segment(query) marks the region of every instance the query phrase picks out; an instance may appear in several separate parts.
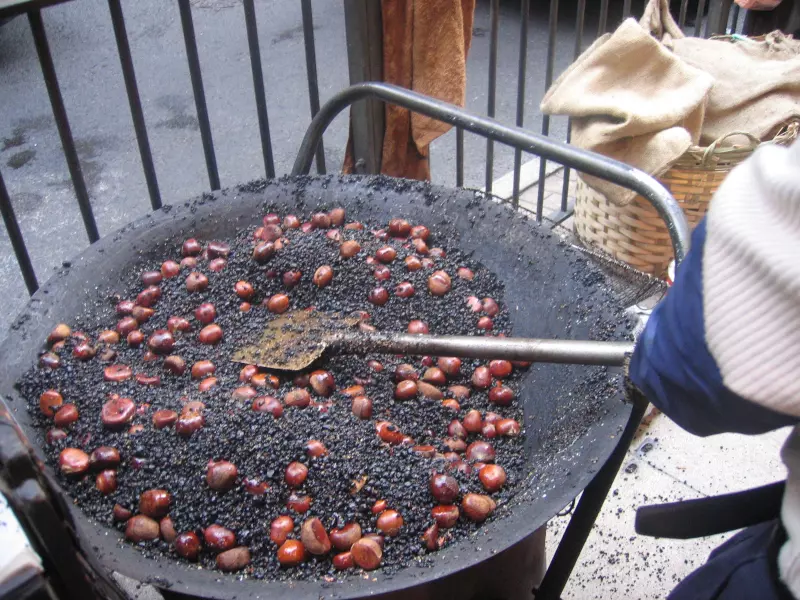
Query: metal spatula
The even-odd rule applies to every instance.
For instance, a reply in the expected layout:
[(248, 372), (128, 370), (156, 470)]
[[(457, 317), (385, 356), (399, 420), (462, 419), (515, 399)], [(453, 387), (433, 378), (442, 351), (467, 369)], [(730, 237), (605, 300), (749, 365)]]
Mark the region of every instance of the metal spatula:
[(633, 342), (602, 342), (596, 341), (506, 338), (475, 336), (449, 336), (372, 332), (363, 332), (354, 328), (360, 319), (354, 317), (299, 309), (276, 317), (269, 322), (257, 344), (240, 348), (234, 354), (233, 361), (279, 370), (297, 371), (308, 367), (327, 350), (339, 354), (387, 354), (449, 356), (485, 359), (503, 359), (515, 361), (621, 366), (633, 349)]

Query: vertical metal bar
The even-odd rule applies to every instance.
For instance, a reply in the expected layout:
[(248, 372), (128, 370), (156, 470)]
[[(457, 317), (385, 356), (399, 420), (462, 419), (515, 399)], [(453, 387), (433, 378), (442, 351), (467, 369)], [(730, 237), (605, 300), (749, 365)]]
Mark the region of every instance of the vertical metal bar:
[(680, 8), (678, 23), (680, 28), (683, 29), (686, 23), (686, 19), (688, 10), (688, 4), (689, 0), (682, 0)]
[(265, 92), (255, 9), (253, 0), (243, 0), (245, 22), (250, 58), (261, 144), (266, 177), (275, 178), (275, 170)]
[(1, 173), (0, 174), (0, 211), (19, 266), (28, 291), (32, 295), (38, 288), (38, 284), (32, 264), (17, 220)]
[(154, 211), (162, 207), (162, 203), (145, 122), (131, 53), (122, 10), (120, 0), (108, 0), (109, 8), (120, 61), (138, 147), (151, 204)]
[(558, 600), (577, 561), (622, 463), (648, 405), (646, 400), (637, 398), (634, 402), (633, 407), (625, 428), (619, 438), (617, 445), (608, 459), (584, 490), (550, 564), (542, 582), (534, 596), (536, 600)]
[(456, 127), (456, 187), (463, 187), (464, 183), (464, 130), (460, 127)]
[(705, 10), (706, 0), (698, 0), (697, 10), (695, 19), (694, 36), (699, 37), (701, 33), (701, 29), (703, 24), (703, 17)]
[(27, 13), (42, 72), (68, 168), (75, 191), (83, 222), (90, 242), (93, 243), (99, 239), (99, 235), (86, 186), (60, 90), (41, 15), (40, 10), (32, 10)]
[(599, 21), (598, 22), (598, 37), (606, 33), (607, 25), (609, 4), (609, 0), (601, 0)]
[[(491, 118), (495, 117), (496, 101), (497, 52), (498, 47), (499, 11), (499, 0), (492, 0), (490, 6), (490, 50), (488, 80), (488, 92), (487, 115)], [(485, 187), (486, 193), (491, 193), (493, 181), (494, 163), (494, 143), (492, 139), (487, 139), (486, 158)]]
[[(318, 81), (313, 24), (313, 17), (311, 0), (301, 0), (304, 39), (310, 106), (312, 119), (319, 111), (320, 107)], [(324, 147), (321, 141), (316, 151), (316, 166), (318, 175), (326, 173)]]
[[(383, 80), (383, 63), (381, 3), (373, 0), (344, 0), (345, 24), (348, 58), (350, 84)], [(385, 111), (383, 103), (373, 98), (354, 103), (351, 109), (351, 135), (355, 172), (362, 174), (375, 174), (380, 172), (383, 146)]]
[[(582, 45), (584, 26), (586, 4), (586, 0), (578, 0), (576, 23), (576, 29), (574, 51), (573, 55), (575, 61), (579, 57), (582, 50)], [(567, 212), (569, 188), (571, 173), (571, 169), (566, 165), (563, 170), (563, 181), (560, 208), (561, 213)], [(567, 144), (571, 142), (571, 119), (568, 119), (566, 140)]]
[(711, 3), (708, 18), (706, 23), (704, 37), (708, 38), (714, 35), (727, 33), (728, 22), (730, 15), (730, 10), (734, 0), (718, 0)]
[[(552, 83), (553, 75), (559, 4), (559, 0), (550, 0), (550, 7), (548, 45), (545, 79), (545, 90), (549, 89)], [(544, 198), (544, 186), (546, 174), (546, 159), (541, 156), (540, 161), (536, 215), (536, 220), (541, 223), (542, 219)], [(543, 115), (541, 134), (547, 136), (549, 135), (550, 119), (549, 115)], [(603, 0), (606, 4), (607, 0)]]
[(623, 5), (623, 20), (627, 18), (631, 15), (631, 6), (632, 0), (624, 0)]
[(738, 4), (734, 4), (732, 14), (731, 33), (737, 33), (738, 28), (738, 24), (740, 13), (740, 8)]
[(202, 76), (190, 4), (190, 0), (178, 0), (179, 9), (188, 63), (198, 119), (210, 186), (212, 190), (220, 190), (220, 183), (212, 136), (203, 85)]
[[(528, 38), (530, 0), (521, 0), (521, 19), (518, 73), (517, 102), (516, 109), (516, 125), (522, 127), (524, 118), (526, 73)], [(513, 190), (512, 201), (516, 208), (519, 204), (521, 165), (522, 151), (515, 148), (514, 157)]]

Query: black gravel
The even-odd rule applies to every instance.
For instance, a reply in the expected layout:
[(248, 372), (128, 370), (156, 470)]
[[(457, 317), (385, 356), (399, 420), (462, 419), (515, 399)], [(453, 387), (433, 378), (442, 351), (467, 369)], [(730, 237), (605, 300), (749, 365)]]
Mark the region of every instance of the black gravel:
[[(451, 274), (452, 290), (442, 298), (430, 295), (426, 284), (431, 268), (408, 273), (402, 258), (414, 252), (400, 240), (389, 241), (397, 250), (390, 281), (377, 283), (365, 259), (383, 244), (368, 227), (363, 231), (342, 230), (342, 239), (358, 239), (363, 249), (355, 259), (343, 260), (338, 255), (338, 243), (327, 238), (324, 230), (287, 232), (288, 245), (263, 266), (251, 260), (253, 230), (244, 231), (233, 241), (227, 266), (219, 273), (210, 272), (207, 260), (200, 260), (197, 269), (208, 276), (211, 284), (205, 292), (188, 294), (184, 287), (185, 270), (176, 278), (164, 280), (155, 316), (140, 328), (147, 335), (165, 327), (168, 316), (182, 316), (193, 322), (191, 331), (177, 335), (173, 353), (184, 357), (188, 368), (182, 377), (164, 373), (161, 360), (143, 361), (145, 347), (131, 348), (122, 340), (115, 362), (131, 365), (134, 372), (161, 376), (160, 387), (137, 386), (135, 378), (119, 384), (103, 381), (103, 363), (97, 358), (84, 363), (71, 358), (71, 341), (61, 354), (64, 365), (55, 371), (33, 367), (18, 384), (38, 428), (53, 426), (38, 410), (40, 392), (54, 387), (81, 411), (81, 419), (69, 429), (67, 439), (45, 447), (50, 462), (56, 471), (59, 452), (66, 447), (77, 447), (89, 452), (102, 445), (117, 447), (122, 455), (117, 491), (104, 497), (95, 488), (93, 475), (76, 480), (59, 476), (61, 484), (88, 515), (99, 522), (123, 530), (124, 524), (114, 523), (110, 512), (116, 502), (136, 512), (139, 494), (150, 488), (166, 488), (173, 495), (170, 515), (177, 531), (196, 531), (215, 523), (235, 531), (238, 545), (248, 545), (253, 560), (241, 575), (279, 580), (339, 577), (328, 557), (310, 560), (301, 566), (285, 570), (278, 564), (275, 545), (269, 540), (269, 522), (283, 513), (295, 517), (295, 537), (304, 518), (319, 516), (328, 529), (356, 520), (365, 533), (375, 531), (376, 517), (369, 511), (376, 499), (385, 499), (406, 521), (400, 535), (386, 540), (382, 569), (390, 574), (426, 552), (420, 536), (431, 523), (430, 510), (436, 503), (428, 491), (429, 475), (447, 468), (446, 460), (423, 458), (407, 447), (385, 445), (375, 434), (375, 422), (388, 419), (418, 444), (430, 444), (446, 452), (442, 442), (454, 413), (437, 402), (419, 399), (399, 403), (393, 399), (395, 365), (410, 361), (423, 373), (422, 359), (381, 356), (324, 358), (315, 368), (329, 369), (335, 376), (337, 391), (328, 399), (313, 397), (314, 404), (306, 409), (286, 408), (280, 419), (250, 410), (250, 403), (231, 399), (242, 366), (229, 361), (234, 349), (256, 340), (270, 314), (259, 303), (276, 292), (288, 292), (292, 309), (314, 306), (322, 311), (368, 311), (371, 324), (380, 330), (404, 332), (410, 319), (423, 319), (434, 333), (482, 335), (475, 325), (480, 316), (466, 307), (467, 296), (496, 298), (502, 310), (494, 319), (494, 333), (510, 333), (502, 288), (495, 276), (432, 233), (427, 245), (445, 248), (446, 258), (435, 258), (435, 267)], [(185, 398), (204, 401), (206, 426), (188, 439), (176, 435), (173, 428), (157, 430), (152, 426), (151, 413), (163, 408), (180, 411)], [(240, 482), (245, 476), (270, 483), (264, 496), (251, 496), (239, 485), (225, 494), (209, 490), (204, 479), (209, 459), (227, 459), (238, 466)], [(112, 393), (133, 398), (138, 406), (151, 405), (132, 422), (143, 426), (141, 433), (107, 431), (100, 422), (100, 409)], [(517, 438), (493, 438), (498, 460), (508, 473), (508, 484), (493, 497), (502, 504), (514, 495), (516, 484), (524, 474), (524, 435)], [(284, 467), (294, 460), (308, 465), (310, 474), (300, 491), (313, 497), (312, 509), (304, 515), (291, 514), (284, 506), (290, 491), (283, 480)], [(193, 308), (205, 301), (214, 303), (225, 339), (214, 347), (195, 342), (201, 325), (194, 320)], [(350, 400), (339, 391), (355, 383), (362, 383), (374, 404), (372, 419), (362, 421), (351, 415)], [(522, 422), (522, 406), (499, 407), (489, 403), (487, 393), (473, 391), (471, 398), (461, 401), (460, 418), (470, 409), (491, 410)], [(203, 394), (189, 374), (192, 363), (206, 358), (215, 363), (219, 386)], [(233, 287), (237, 280), (248, 280), (257, 290), (250, 312), (241, 312)], [(333, 284), (321, 290), (310, 282), (315, 269), (325, 263), (334, 268)], [(144, 555), (177, 557), (172, 548), (163, 541), (139, 544)], [(484, 493), (476, 474), (454, 473), (462, 492)], [(457, 526), (447, 531), (449, 544), (479, 527), (462, 516)], [(380, 284), (392, 294), (387, 304), (378, 308), (367, 301), (367, 293)], [(330, 454), (314, 459), (307, 458), (303, 447), (310, 438), (323, 441)], [(300, 285), (287, 291), (279, 275), (292, 268), (303, 272)], [(93, 327), (91, 317), (78, 326), (94, 340), (101, 329), (114, 329), (114, 320)], [(408, 280), (416, 287), (416, 295), (406, 300), (393, 295), (394, 286)], [(467, 384), (477, 361), (463, 360), (462, 375), (447, 382)], [(130, 274), (127, 286), (131, 300), (143, 287), (138, 272)], [(458, 266), (469, 266), (476, 275), (471, 283), (455, 276)], [(281, 376), (281, 388), (271, 393), (280, 399), (292, 386), (292, 376)], [(214, 554), (204, 549), (199, 564), (215, 569)], [(353, 481), (366, 478), (366, 483), (356, 495), (349, 493)], [(376, 372), (366, 365), (369, 359), (380, 360), (385, 370)], [(519, 375), (515, 372), (505, 383), (516, 390)], [(176, 246), (168, 259), (180, 260), (180, 247)], [(121, 298), (109, 298), (106, 303), (114, 304)]]

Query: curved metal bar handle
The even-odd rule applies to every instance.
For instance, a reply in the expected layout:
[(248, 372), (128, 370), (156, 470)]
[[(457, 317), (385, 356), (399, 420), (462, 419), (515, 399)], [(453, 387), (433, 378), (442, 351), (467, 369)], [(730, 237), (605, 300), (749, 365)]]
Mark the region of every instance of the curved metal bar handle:
[(664, 186), (647, 174), (624, 163), (517, 127), (504, 125), (494, 120), (474, 114), (458, 107), (394, 85), (376, 82), (368, 82), (354, 85), (341, 91), (328, 100), (312, 120), (301, 143), (292, 171), (292, 175), (308, 174), (317, 148), (325, 131), (336, 116), (353, 103), (370, 97), (374, 97), (487, 137), (523, 151), (531, 153), (608, 181), (634, 191), (648, 200), (666, 223), (677, 264), (683, 260), (689, 247), (689, 227), (681, 208)]

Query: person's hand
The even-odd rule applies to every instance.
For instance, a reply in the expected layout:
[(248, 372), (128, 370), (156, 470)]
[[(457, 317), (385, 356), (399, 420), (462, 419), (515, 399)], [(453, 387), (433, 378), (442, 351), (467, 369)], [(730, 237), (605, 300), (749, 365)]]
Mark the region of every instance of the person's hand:
[(742, 8), (748, 10), (765, 11), (772, 10), (780, 4), (782, 0), (735, 0), (736, 4)]

